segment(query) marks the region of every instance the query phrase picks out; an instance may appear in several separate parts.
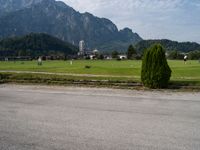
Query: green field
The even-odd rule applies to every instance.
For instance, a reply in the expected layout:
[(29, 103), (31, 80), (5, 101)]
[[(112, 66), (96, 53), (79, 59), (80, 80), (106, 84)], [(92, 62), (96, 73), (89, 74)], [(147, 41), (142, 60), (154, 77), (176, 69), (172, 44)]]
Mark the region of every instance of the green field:
[[(71, 66), (70, 61), (44, 61), (42, 66), (38, 66), (36, 61), (25, 61), (23, 62), (19, 61), (15, 62), (11, 61), (12, 62), (7, 62), (1, 61), (0, 64), (0, 71), (21, 71), (42, 72), (61, 73), (70, 74), (76, 74), (80, 76), (83, 75), (87, 76), (88, 75), (97, 75), (96, 77), (102, 78), (106, 78), (106, 77), (110, 79), (118, 78), (122, 80), (128, 80), (139, 81), (140, 79), (141, 65), (141, 61), (131, 60), (124, 61), (108, 60), (100, 61), (102, 60), (75, 60)], [(183, 61), (174, 61), (170, 60), (168, 62), (172, 70), (172, 76), (171, 80), (176, 81), (191, 81), (200, 82), (200, 63), (197, 61), (188, 61), (187, 64), (184, 64)], [(91, 68), (85, 68), (85, 66), (91, 66)]]
[[(139, 76), (140, 72), (141, 61), (108, 61), (88, 60), (75, 60), (77, 61), (73, 61), (73, 65), (70, 64), (70, 61), (44, 61), (42, 66), (38, 66), (36, 61), (20, 62), (0, 62), (0, 70), (9, 70), (26, 71), (47, 72), (62, 73), (83, 74), (90, 74), (101, 75), (116, 76), (114, 75), (121, 76), (131, 76), (136, 75), (134, 76)], [(89, 69), (85, 68), (85, 66), (91, 66), (91, 68)]]

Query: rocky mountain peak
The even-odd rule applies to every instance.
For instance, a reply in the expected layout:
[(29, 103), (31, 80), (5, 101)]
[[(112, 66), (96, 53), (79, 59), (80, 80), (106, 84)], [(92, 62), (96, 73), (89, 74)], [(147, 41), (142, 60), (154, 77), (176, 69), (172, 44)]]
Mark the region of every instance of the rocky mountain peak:
[(23, 8), (32, 6), (33, 5), (41, 2), (45, 0), (0, 0), (0, 8), (1, 12), (9, 12), (19, 10)]
[[(8, 14), (0, 18), (0, 38), (4, 38), (12, 36), (18, 36), (27, 34), (32, 33), (46, 33), (50, 35), (54, 36), (62, 40), (78, 45), (80, 40), (84, 40), (88, 48), (92, 49), (96, 48), (104, 50), (116, 50), (127, 49), (128, 45), (135, 43), (141, 40), (141, 37), (137, 34), (132, 32), (132, 30), (128, 28), (119, 31), (116, 25), (111, 21), (109, 19), (97, 17), (87, 12), (85, 13), (80, 13), (64, 3), (60, 1), (50, 0), (0, 0), (0, 10), (12, 11)], [(117, 42), (119, 46), (113, 48), (114, 43), (116, 45)]]

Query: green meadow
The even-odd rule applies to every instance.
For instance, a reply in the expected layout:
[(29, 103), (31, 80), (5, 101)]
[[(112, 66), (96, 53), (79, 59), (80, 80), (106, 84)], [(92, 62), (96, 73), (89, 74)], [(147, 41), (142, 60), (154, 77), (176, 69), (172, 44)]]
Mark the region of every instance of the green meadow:
[[(136, 82), (140, 81), (141, 66), (142, 62), (141, 61), (133, 60), (118, 61), (116, 60), (74, 60), (72, 66), (70, 61), (43, 61), (42, 66), (38, 66), (36, 61), (15, 61), (17, 62), (11, 61), (7, 62), (3, 61), (0, 62), (0, 71), (14, 71), (12, 72), (20, 71), (37, 72), (41, 74), (46, 73), (53, 73), (55, 78), (56, 75), (68, 76), (71, 79), (87, 79), (106, 80), (110, 80), (131, 81)], [(172, 70), (172, 74), (171, 81), (177, 82), (181, 83), (182, 82), (193, 83), (200, 85), (200, 64), (197, 60), (195, 61), (189, 61), (185, 65), (183, 61), (169, 60), (168, 62)], [(88, 67), (85, 66), (90, 66)]]

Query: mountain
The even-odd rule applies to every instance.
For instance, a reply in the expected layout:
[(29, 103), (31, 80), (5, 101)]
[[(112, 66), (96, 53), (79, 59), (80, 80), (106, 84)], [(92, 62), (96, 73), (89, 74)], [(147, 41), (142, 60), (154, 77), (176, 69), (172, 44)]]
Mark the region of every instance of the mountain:
[[(22, 9), (17, 10), (9, 13), (5, 15), (0, 18), (0, 38), (10, 37), (22, 35), (25, 35), (29, 33), (46, 33), (68, 42), (78, 45), (80, 40), (84, 40), (86, 44), (87, 48), (93, 49), (97, 48), (101, 50), (126, 50), (129, 44), (140, 42), (142, 39), (137, 33), (133, 33), (131, 29), (127, 28), (119, 31), (117, 27), (114, 23), (107, 19), (103, 18), (99, 18), (89, 13), (80, 13), (75, 10), (69, 6), (62, 2), (53, 0), (37, 0), (31, 4), (28, 0), (26, 1), (28, 3), (24, 3)], [(15, 0), (9, 0), (13, 5)], [(20, 1), (24, 1), (26, 0), (19, 0)]]
[(15, 11), (28, 7), (32, 6), (32, 5), (40, 3), (43, 0), (0, 0), (0, 16), (3, 15), (7, 14), (7, 13)]
[(76, 54), (78, 50), (78, 48), (57, 38), (51, 36), (46, 34), (40, 33), (32, 33), (30, 34), (25, 36), (19, 37), (8, 38), (0, 41), (0, 56), (31, 56), (50, 55), (67, 55)]
[(165, 39), (161, 39), (163, 40), (143, 40), (139, 42), (135, 45), (135, 47), (138, 52), (142, 52), (146, 49), (152, 45), (157, 43), (162, 45), (165, 49), (166, 51), (170, 51), (174, 50), (182, 52), (188, 52), (196, 50), (200, 50), (200, 44), (193, 42), (181, 42), (173, 41)]

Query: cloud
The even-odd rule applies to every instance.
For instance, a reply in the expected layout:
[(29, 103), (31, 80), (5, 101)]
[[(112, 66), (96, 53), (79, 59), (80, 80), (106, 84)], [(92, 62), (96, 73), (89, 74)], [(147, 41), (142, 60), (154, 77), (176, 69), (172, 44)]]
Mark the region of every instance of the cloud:
[(198, 0), (128, 0), (124, 1), (120, 0), (62, 0), (67, 4), (71, 6), (77, 10), (81, 12), (90, 12), (95, 15), (101, 17), (109, 18), (120, 28), (129, 27), (133, 29), (134, 31), (139, 33), (142, 37), (147, 39), (150, 38), (169, 38), (174, 40), (185, 41), (199, 41), (200, 37), (200, 1)]

